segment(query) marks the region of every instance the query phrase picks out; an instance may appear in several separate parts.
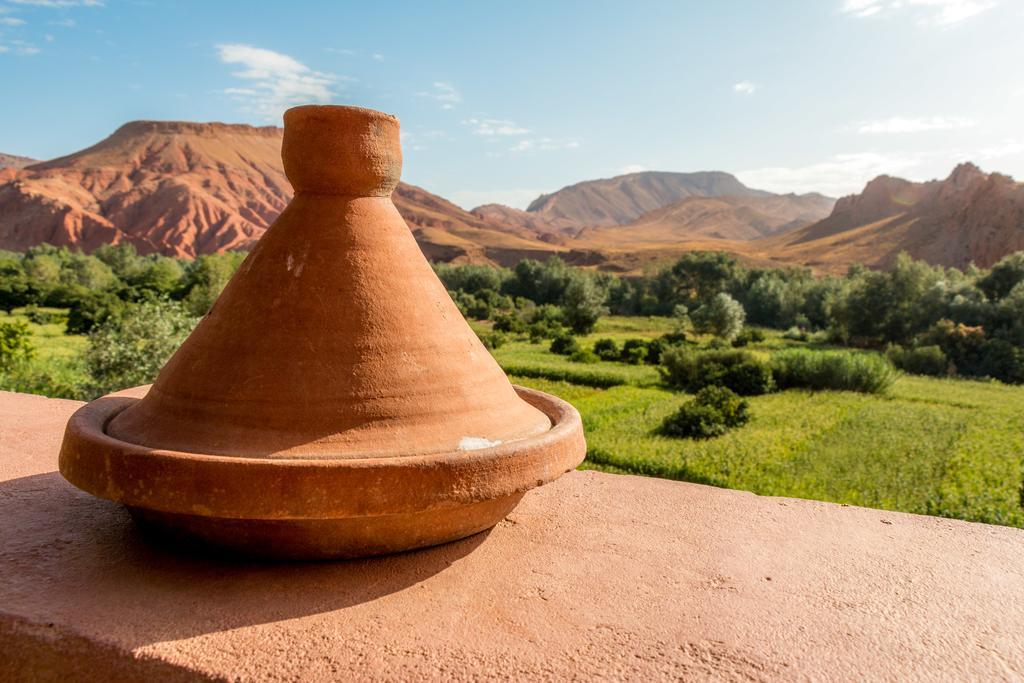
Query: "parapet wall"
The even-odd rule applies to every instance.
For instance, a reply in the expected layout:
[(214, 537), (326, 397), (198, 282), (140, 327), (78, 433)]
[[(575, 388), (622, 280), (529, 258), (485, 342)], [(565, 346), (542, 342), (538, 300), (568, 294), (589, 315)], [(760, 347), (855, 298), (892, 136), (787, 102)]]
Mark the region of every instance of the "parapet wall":
[(513, 513), (490, 532), (434, 549), (371, 560), (300, 564), (245, 563), (179, 553), (142, 535), (122, 509), (73, 489), (54, 470), (64, 422), (79, 403), (0, 392), (0, 680), (184, 680), (523, 679), (975, 679), (1000, 680), (1024, 678), (1024, 533), (1020, 530), (800, 500), (761, 497), (742, 492), (645, 478), (576, 472), (528, 494)]

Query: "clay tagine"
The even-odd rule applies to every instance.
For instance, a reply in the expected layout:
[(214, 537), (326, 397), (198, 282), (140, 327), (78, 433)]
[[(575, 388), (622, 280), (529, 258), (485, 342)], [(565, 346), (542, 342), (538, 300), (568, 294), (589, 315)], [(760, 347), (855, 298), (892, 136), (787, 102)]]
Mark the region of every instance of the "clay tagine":
[(376, 111), (341, 106), (303, 106), (286, 112), (282, 153), (285, 171), (295, 190), (294, 199), (256, 245), (209, 312), (159, 374), (154, 384), (99, 398), (77, 411), (68, 423), (60, 455), (60, 472), (72, 484), (94, 495), (122, 503), (144, 524), (245, 553), (286, 558), (356, 557), (400, 551), (454, 540), (488, 529), (510, 512), (527, 490), (553, 480), (580, 463), (586, 452), (579, 413), (565, 401), (537, 391), (512, 386), (451, 301), (391, 200), (402, 167), (398, 119)]

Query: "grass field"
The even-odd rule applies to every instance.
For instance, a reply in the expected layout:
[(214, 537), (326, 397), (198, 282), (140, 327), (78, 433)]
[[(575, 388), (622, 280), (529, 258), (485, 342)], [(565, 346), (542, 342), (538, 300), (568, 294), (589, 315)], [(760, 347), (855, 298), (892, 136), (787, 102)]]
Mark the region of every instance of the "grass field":
[[(751, 423), (720, 437), (702, 441), (663, 437), (654, 433), (661, 420), (689, 397), (661, 387), (656, 367), (609, 362), (580, 364), (548, 352), (549, 342), (510, 341), (493, 352), (498, 361), (517, 383), (559, 395), (576, 405), (583, 417), (589, 450), (584, 468), (661, 477), (752, 491), (759, 494), (790, 496), (1023, 527), (1022, 482), (1024, 475), (1024, 388), (995, 383), (902, 376), (885, 396), (841, 392), (787, 391), (751, 398)], [(37, 348), (36, 366), (65, 368), (60, 372), (73, 373), (86, 338), (64, 336), (61, 323), (30, 325)], [(595, 334), (579, 339), (584, 348), (607, 336), (621, 343), (630, 338), (653, 338), (671, 330), (671, 320), (611, 317), (602, 320)], [(750, 347), (764, 356), (782, 348), (819, 346), (784, 339), (778, 332), (769, 332), (765, 341)], [(487, 323), (473, 323), (478, 332), (488, 331)]]

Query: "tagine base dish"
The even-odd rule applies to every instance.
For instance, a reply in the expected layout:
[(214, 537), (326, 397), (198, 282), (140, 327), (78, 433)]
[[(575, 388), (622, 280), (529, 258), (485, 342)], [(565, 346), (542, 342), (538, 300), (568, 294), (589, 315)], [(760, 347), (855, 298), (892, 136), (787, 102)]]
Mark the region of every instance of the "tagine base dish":
[(552, 429), (539, 435), (485, 448), (411, 456), (329, 459), (232, 457), (153, 449), (112, 438), (105, 430), (112, 418), (140, 399), (146, 386), (95, 400), (78, 410), (69, 422), (60, 458), (61, 473), (74, 485), (94, 495), (125, 505), (143, 529), (179, 540), (186, 540), (232, 553), (288, 560), (352, 558), (393, 553), (454, 541), (489, 529), (503, 519), (529, 490), (574, 469), (586, 456), (580, 416), (571, 405), (551, 395), (517, 386), (517, 395), (549, 417)]

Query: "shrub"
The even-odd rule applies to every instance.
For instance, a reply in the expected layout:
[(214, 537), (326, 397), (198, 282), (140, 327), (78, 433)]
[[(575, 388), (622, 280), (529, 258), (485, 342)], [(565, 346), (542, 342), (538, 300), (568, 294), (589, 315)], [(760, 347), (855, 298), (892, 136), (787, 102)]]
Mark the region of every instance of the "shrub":
[(939, 345), (925, 346), (907, 349), (893, 344), (887, 350), (886, 355), (896, 368), (911, 374), (942, 377), (952, 374), (950, 361)]
[(700, 352), (680, 347), (672, 347), (663, 352), (660, 371), (665, 382), (675, 388), (695, 392), (709, 386), (725, 387), (741, 395), (757, 395), (767, 393), (774, 389), (774, 382), (770, 365), (751, 353), (737, 350)]
[(573, 352), (569, 357), (570, 361), (575, 362), (589, 364), (596, 363), (601, 360), (595, 353), (588, 349), (580, 348)]
[(752, 343), (759, 343), (765, 341), (765, 335), (760, 329), (754, 328), (745, 328), (736, 339), (732, 343), (732, 347), (744, 347)]
[(663, 337), (651, 340), (647, 343), (646, 354), (644, 362), (649, 365), (656, 365), (660, 364), (662, 355), (666, 348), (668, 348), (668, 344)]
[(494, 316), (493, 331), (498, 332), (516, 334), (521, 334), (526, 332), (527, 325), (516, 313), (504, 312)]
[(153, 381), (160, 369), (189, 333), (197, 321), (178, 303), (163, 301), (153, 301), (131, 305), (99, 326), (90, 334), (89, 345), (85, 353), (85, 364), (91, 380), (87, 389), (94, 396)]
[(620, 353), (620, 349), (614, 340), (606, 338), (596, 341), (593, 347), (593, 351), (596, 356), (602, 360), (607, 361), (615, 361), (619, 359)]
[(527, 364), (520, 365), (504, 362), (501, 367), (508, 375), (529, 378), (535, 378), (568, 383), (603, 389), (628, 384), (628, 380), (620, 375), (606, 372), (597, 367), (539, 367)]
[(788, 340), (806, 342), (808, 339), (808, 333), (802, 328), (794, 326), (786, 330), (782, 335), (783, 338)]
[(772, 368), (775, 379), (780, 389), (797, 388), (813, 390), (840, 390), (879, 394), (886, 392), (899, 375), (888, 359), (878, 353), (862, 353), (847, 351), (814, 351), (803, 349), (791, 349), (774, 354), (772, 361)]
[(26, 322), (19, 320), (0, 323), (0, 371), (6, 371), (32, 358), (35, 354), (35, 349), (31, 339), (31, 333)]
[(561, 355), (570, 356), (580, 350), (579, 344), (576, 338), (568, 334), (561, 334), (553, 340), (549, 348), (550, 352), (556, 354)]
[(1024, 383), (1024, 350), (1002, 339), (994, 339), (986, 342), (982, 350), (981, 374), (1007, 383), (1018, 384)]
[(647, 355), (647, 345), (645, 341), (641, 339), (630, 339), (625, 342), (622, 348), (620, 356), (620, 360), (625, 363), (637, 365), (642, 364)]
[(65, 313), (60, 312), (54, 312), (41, 309), (34, 305), (25, 307), (24, 314), (30, 322), (39, 325), (44, 325), (62, 322), (66, 323), (67, 318)]
[(492, 350), (499, 348), (508, 340), (505, 335), (499, 332), (490, 332), (479, 337), (485, 348)]
[(748, 402), (738, 397), (735, 393), (724, 387), (709, 386), (703, 389), (691, 400), (686, 403), (675, 413), (668, 416), (663, 422), (659, 430), (662, 435), (687, 438), (710, 438), (722, 435), (732, 428), (741, 426), (750, 420)]

